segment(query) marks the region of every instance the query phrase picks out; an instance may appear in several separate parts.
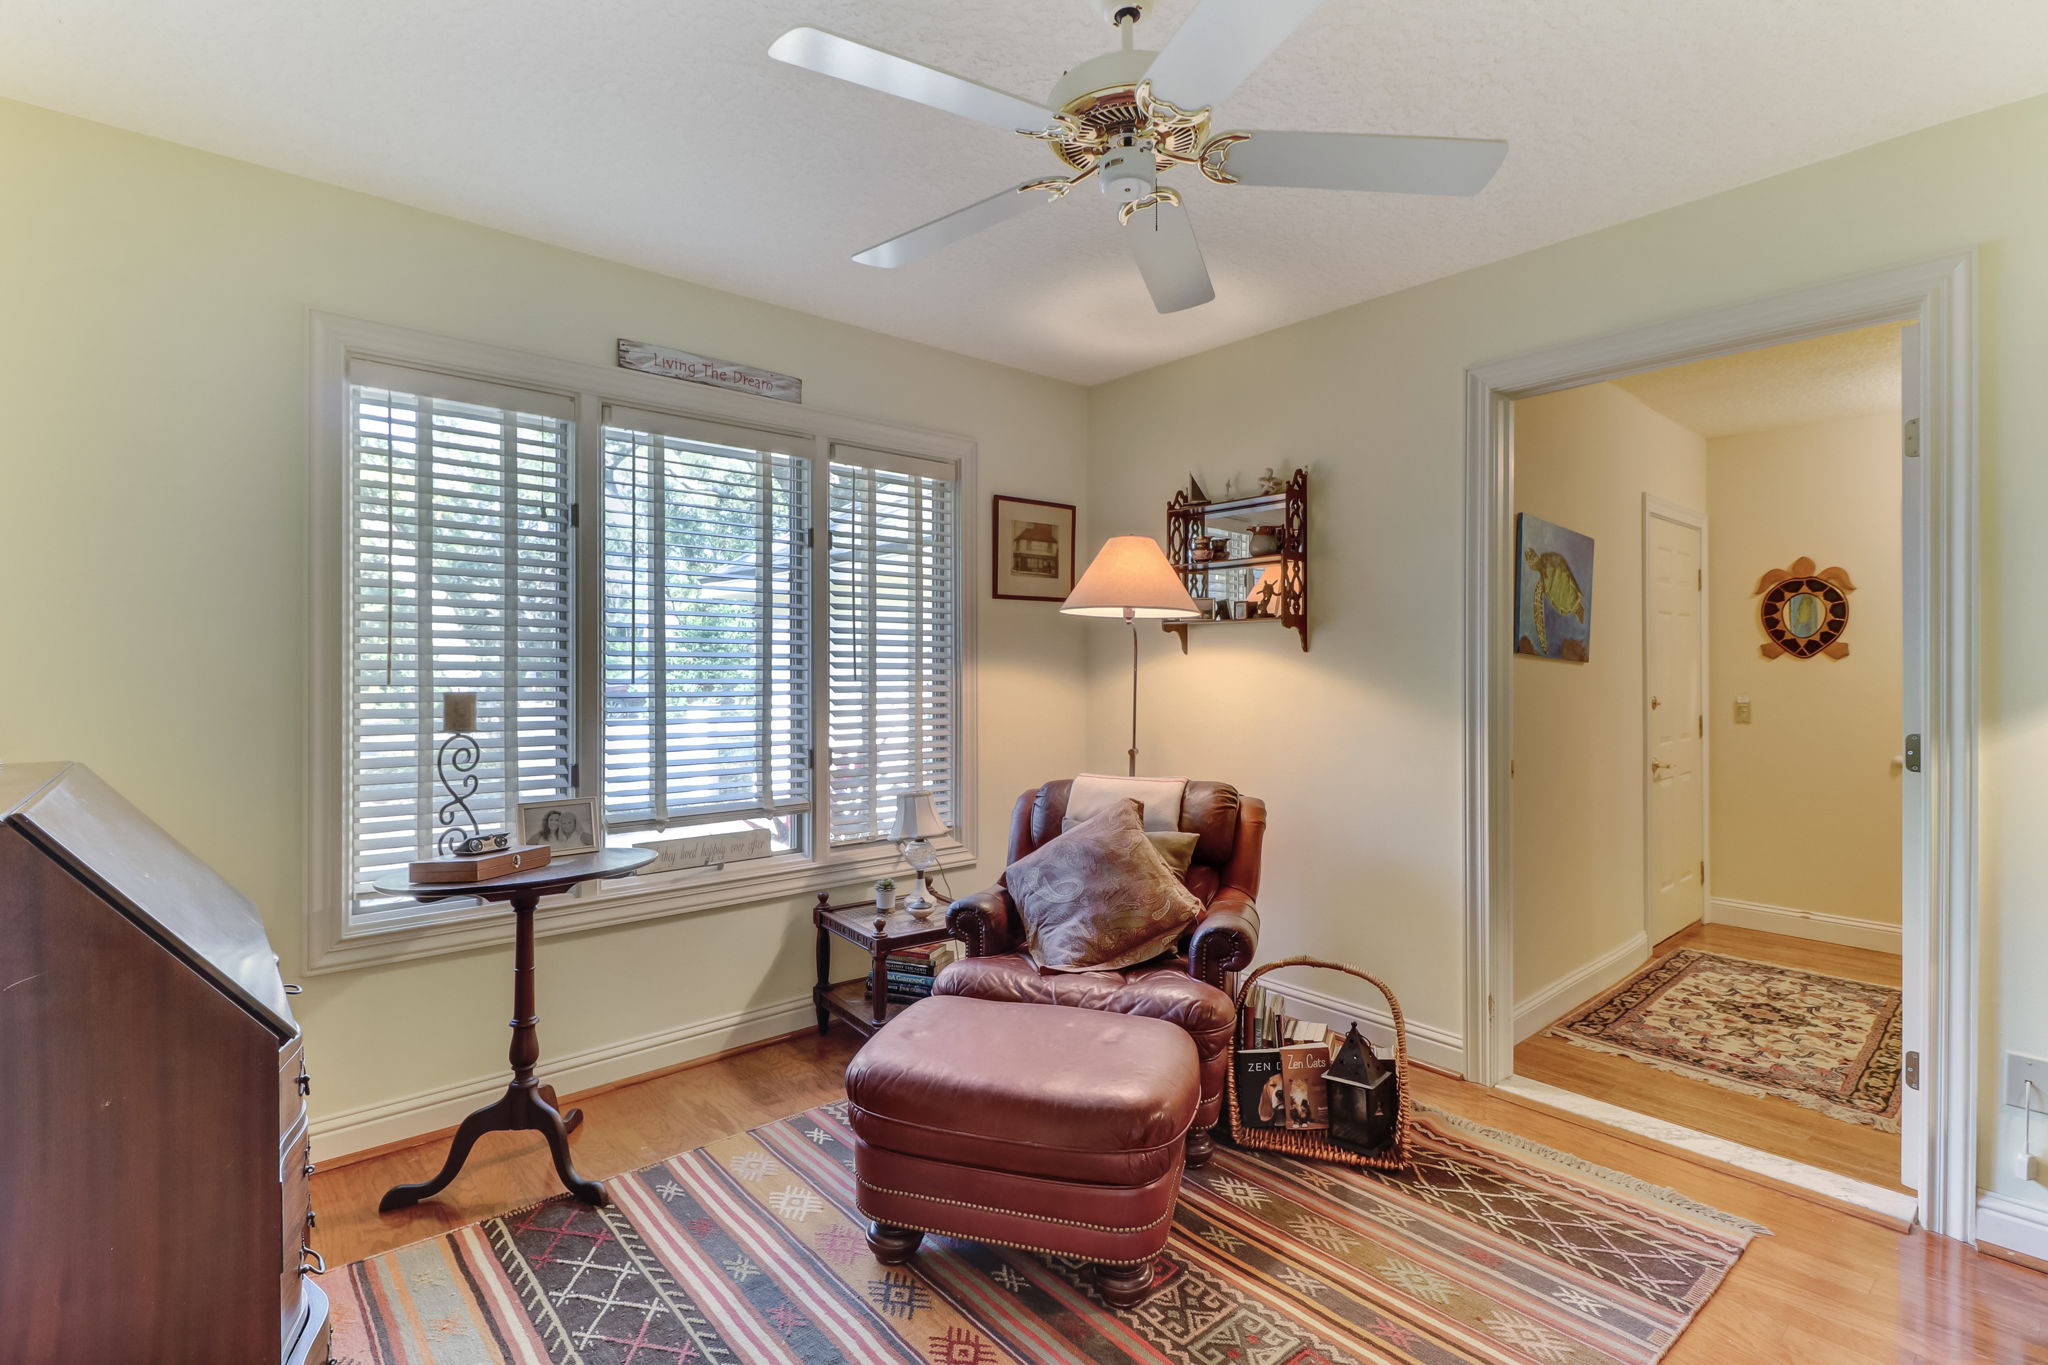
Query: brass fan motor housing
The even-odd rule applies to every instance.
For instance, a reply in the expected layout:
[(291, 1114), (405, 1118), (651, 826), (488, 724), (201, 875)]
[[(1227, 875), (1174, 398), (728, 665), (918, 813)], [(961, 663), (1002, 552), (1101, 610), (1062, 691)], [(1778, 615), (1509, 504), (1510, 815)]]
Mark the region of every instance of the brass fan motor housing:
[(1158, 151), (1157, 168), (1161, 173), (1178, 164), (1195, 164), (1207, 131), (1208, 111), (1187, 114), (1146, 97), (1156, 117), (1148, 119), (1140, 102), (1141, 83), (1093, 91), (1072, 101), (1062, 111), (1046, 137), (1056, 155), (1075, 171), (1091, 172), (1104, 149), (1126, 137), (1151, 137)]
[(1192, 165), (1217, 184), (1237, 183), (1225, 171), (1228, 149), (1248, 135), (1234, 134), (1210, 137), (1210, 110), (1184, 111), (1153, 95), (1145, 79), (1102, 87), (1070, 99), (1045, 130), (1020, 130), (1024, 135), (1047, 142), (1057, 157), (1075, 174), (1026, 184), (1022, 190), (1045, 190), (1057, 198), (1095, 174), (1104, 155), (1127, 139), (1153, 141), (1158, 173), (1179, 165)]

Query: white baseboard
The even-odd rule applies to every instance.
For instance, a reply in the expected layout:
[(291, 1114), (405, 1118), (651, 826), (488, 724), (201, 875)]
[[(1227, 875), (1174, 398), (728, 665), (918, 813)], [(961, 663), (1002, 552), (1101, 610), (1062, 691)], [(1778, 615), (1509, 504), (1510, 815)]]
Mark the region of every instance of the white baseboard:
[(1708, 902), (1707, 921), (1836, 944), (1895, 954), (1901, 952), (1901, 933), (1899, 925), (1724, 898), (1714, 898)]
[[(705, 1057), (725, 1050), (815, 1026), (816, 1015), (806, 995), (574, 1053), (543, 1056), (543, 1078), (561, 1094), (567, 1095)], [(314, 1160), (323, 1162), (452, 1127), (472, 1110), (504, 1091), (508, 1077), (503, 1070), (485, 1076), (313, 1119), (311, 1126)]]
[[(1393, 1048), (1394, 1032), (1392, 1015), (1383, 1002), (1364, 1003), (1289, 982), (1278, 982), (1271, 975), (1262, 979), (1261, 986), (1285, 999), (1292, 1017), (1318, 1020), (1341, 1031), (1355, 1020), (1369, 1041), (1384, 1052)], [(1405, 1017), (1410, 1058), (1461, 1076), (1464, 1072), (1462, 1035)], [(1362, 992), (1372, 994), (1371, 986), (1352, 978)]]
[(1980, 1191), (1975, 1222), (1974, 1241), (2025, 1255), (2039, 1261), (2048, 1262), (2048, 1207), (2023, 1201), (1990, 1191)]
[(1514, 1023), (1516, 1043), (1520, 1042), (1559, 1018), (1568, 1010), (1617, 984), (1649, 959), (1651, 950), (1645, 930), (1589, 963), (1516, 1003)]

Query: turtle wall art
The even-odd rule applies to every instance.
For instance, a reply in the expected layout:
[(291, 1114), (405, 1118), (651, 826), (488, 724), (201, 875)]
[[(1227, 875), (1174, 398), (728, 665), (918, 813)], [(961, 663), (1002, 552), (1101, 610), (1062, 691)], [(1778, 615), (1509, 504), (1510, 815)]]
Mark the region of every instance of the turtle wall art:
[(1758, 648), (1765, 659), (1786, 655), (1799, 660), (1822, 655), (1836, 660), (1848, 656), (1849, 644), (1841, 638), (1848, 624), (1849, 603), (1846, 595), (1856, 589), (1845, 569), (1833, 566), (1817, 570), (1813, 559), (1802, 556), (1785, 569), (1771, 569), (1762, 576), (1753, 594), (1762, 597), (1758, 617), (1767, 640)]
[(1516, 653), (1575, 662), (1589, 661), (1594, 553), (1594, 539), (1526, 513), (1517, 514)]

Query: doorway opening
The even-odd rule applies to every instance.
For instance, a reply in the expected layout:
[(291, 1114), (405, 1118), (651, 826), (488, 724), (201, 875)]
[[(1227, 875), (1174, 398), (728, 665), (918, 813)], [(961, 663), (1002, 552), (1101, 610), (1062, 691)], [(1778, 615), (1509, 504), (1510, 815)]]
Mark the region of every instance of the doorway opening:
[[(1519, 544), (1510, 828), (1514, 930), (1515, 1076), (1904, 1195), (1900, 1152), (1903, 653), (1903, 326), (1887, 322), (1515, 400), (1512, 413)], [(1567, 548), (1556, 564), (1538, 549), (1548, 536)]]
[[(1899, 1180), (1911, 1197), (1809, 1167), (1810, 1175), (1906, 1204), (1931, 1232), (1972, 1240), (1976, 1213), (1978, 889), (1976, 869), (1977, 605), (1974, 253), (1962, 252), (1476, 366), (1467, 372), (1465, 673), (1467, 933), (1464, 1062), (1467, 1077), (1488, 1085), (1513, 1086), (1517, 1019), (1512, 770), (1527, 739), (1514, 731), (1517, 582), (1531, 548), (1569, 563), (1569, 540), (1519, 545), (1515, 409), (1524, 400), (1685, 364), (1886, 324), (1901, 328), (1900, 609), (1903, 650), (1899, 868), (1900, 1044)], [(1801, 581), (1837, 564), (1801, 569), (1796, 545), (1779, 565), (1778, 643), (1806, 650), (1825, 602), (1785, 606)], [(1784, 1159), (1743, 1149), (1666, 1123), (1671, 1141), (1738, 1164), (1785, 1165)], [(1569, 586), (1559, 577), (1544, 586), (1545, 601), (1578, 616)], [(1648, 949), (1647, 854), (1643, 861), (1644, 947)], [(1712, 542), (1701, 549), (1708, 573), (1722, 553)], [(1726, 703), (1703, 692), (1701, 715)], [(1638, 717), (1647, 698), (1636, 697), (1623, 712)], [(1596, 595), (1589, 614), (1607, 626)]]

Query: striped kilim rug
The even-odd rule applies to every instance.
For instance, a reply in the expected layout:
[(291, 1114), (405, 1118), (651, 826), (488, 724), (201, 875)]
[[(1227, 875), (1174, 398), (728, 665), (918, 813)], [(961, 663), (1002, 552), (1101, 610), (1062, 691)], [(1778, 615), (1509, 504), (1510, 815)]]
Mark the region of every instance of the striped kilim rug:
[(1511, 1362), (1541, 1365), (1657, 1361), (1707, 1300), (1759, 1227), (1654, 1187), (1446, 1115), (1429, 1113), (1413, 1171), (1390, 1176), (1222, 1148), (1206, 1168), (1189, 1174), (1151, 1294), (1134, 1310), (1111, 1311), (1095, 1296), (1083, 1263), (932, 1237), (908, 1266), (882, 1267), (863, 1244), (843, 1102), (744, 1133), (607, 1183), (615, 1205), (599, 1211), (564, 1198), (351, 1265), (333, 1277), (336, 1359), (346, 1365), (679, 1365), (814, 1365), (837, 1361), (931, 1365), (1347, 1365), (1368, 1362)]
[(1650, 962), (1625, 981), (1551, 1026), (1547, 1034), (1589, 1049), (1617, 1054), (1731, 1090), (1786, 1099), (1835, 1118), (1892, 1133), (1899, 1132), (1901, 1056), (1901, 992), (1893, 987), (1692, 949), (1680, 949)]

